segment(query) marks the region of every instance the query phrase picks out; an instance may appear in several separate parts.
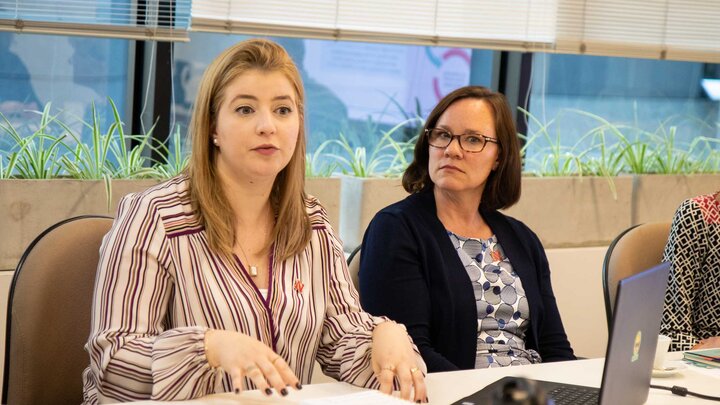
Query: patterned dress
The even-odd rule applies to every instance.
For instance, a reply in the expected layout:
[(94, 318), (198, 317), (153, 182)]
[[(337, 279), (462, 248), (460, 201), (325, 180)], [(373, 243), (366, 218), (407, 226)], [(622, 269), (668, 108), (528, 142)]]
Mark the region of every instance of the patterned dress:
[(688, 350), (701, 339), (720, 335), (720, 202), (716, 199), (717, 194), (700, 196), (684, 201), (678, 209), (674, 217), (663, 260), (672, 264), (664, 305), (664, 311), (661, 326), (661, 333), (672, 337), (671, 350)]
[[(220, 369), (209, 367), (204, 350), (204, 336), (208, 328), (238, 331), (258, 339), (282, 356), (303, 383), (309, 382), (315, 360), (331, 377), (360, 386), (379, 387), (371, 365), (372, 330), (383, 318), (371, 316), (360, 308), (359, 299), (348, 272), (342, 247), (329, 224), (324, 210), (314, 198), (307, 198), (306, 206), (312, 226), (311, 239), (304, 251), (284, 261), (271, 260), (267, 294), (263, 295), (237, 257), (220, 256), (209, 248), (205, 229), (197, 220), (190, 202), (187, 177), (180, 176), (122, 200), (113, 227), (103, 240), (95, 289), (90, 336), (86, 348), (90, 356), (90, 365), (83, 374), (85, 403), (121, 402), (146, 399), (165, 400), (183, 400), (231, 390), (230, 376)], [(246, 379), (245, 386), (252, 388), (252, 383)], [(418, 353), (419, 364), (425, 369)]]
[(539, 354), (535, 350), (525, 350), (525, 333), (529, 324), (529, 308), (521, 280), (513, 270), (512, 266), (494, 235), (487, 240), (463, 237), (448, 231), (449, 236), (469, 276), (475, 295), (478, 319), (477, 328), (477, 344), (475, 368), (484, 368), (537, 363), (541, 361)]

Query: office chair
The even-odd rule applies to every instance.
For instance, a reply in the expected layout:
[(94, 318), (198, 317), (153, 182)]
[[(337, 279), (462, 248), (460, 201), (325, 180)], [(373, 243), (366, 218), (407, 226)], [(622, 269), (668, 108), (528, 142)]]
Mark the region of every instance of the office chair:
[(348, 269), (353, 283), (357, 291), (359, 291), (359, 280), (360, 258), (360, 252), (362, 245), (358, 245), (350, 254), (347, 259)]
[(34, 404), (80, 404), (83, 398), (82, 372), (89, 364), (89, 355), (83, 350), (90, 331), (91, 304), (101, 242), (113, 222), (113, 218), (98, 216), (81, 216), (65, 220), (52, 226), (39, 235), (25, 251), (15, 271), (10, 290), (8, 304), (2, 403), (23, 405)]
[(665, 246), (669, 235), (671, 223), (666, 221), (661, 223), (647, 223), (633, 226), (625, 230), (616, 237), (609, 246), (604, 259), (602, 273), (603, 290), (608, 328), (611, 326), (617, 288), (619, 280), (641, 272), (661, 263)]

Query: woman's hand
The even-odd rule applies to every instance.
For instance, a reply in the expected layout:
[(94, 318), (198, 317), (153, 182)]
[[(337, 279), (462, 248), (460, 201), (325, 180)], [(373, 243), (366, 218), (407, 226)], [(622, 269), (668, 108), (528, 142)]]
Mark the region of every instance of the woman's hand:
[(709, 338), (700, 340), (696, 345), (691, 348), (691, 350), (706, 349), (712, 348), (716, 348), (720, 347), (720, 338), (719, 336), (715, 336)]
[(380, 383), (380, 391), (388, 394), (392, 394), (394, 377), (398, 378), (402, 399), (411, 400), (411, 392), (414, 387), (414, 402), (427, 402), (427, 395), (424, 380), (425, 366), (423, 362), (418, 363), (417, 356), (411, 345), (406, 331), (404, 327), (394, 322), (386, 321), (376, 326), (373, 332), (372, 350), (371, 354), (373, 370)]
[(302, 387), (297, 377), (282, 358), (267, 346), (256, 339), (238, 332), (219, 330), (207, 330), (205, 336), (205, 351), (208, 362), (211, 367), (220, 367), (230, 375), (235, 392), (240, 394), (243, 384), (243, 377), (248, 377), (258, 389), (269, 395), (273, 394), (270, 386), (283, 396), (287, 395), (287, 386), (292, 386), (298, 389)]

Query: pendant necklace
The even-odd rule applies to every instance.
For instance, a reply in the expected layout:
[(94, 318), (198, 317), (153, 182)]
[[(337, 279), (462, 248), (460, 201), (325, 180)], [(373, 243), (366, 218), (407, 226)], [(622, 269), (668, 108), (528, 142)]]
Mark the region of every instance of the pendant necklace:
[(257, 277), (258, 273), (258, 269), (257, 266), (253, 265), (249, 262), (248, 257), (242, 245), (238, 239), (237, 243), (238, 247), (239, 247), (242, 254), (244, 256), (245, 262), (249, 268), (249, 272), (252, 277)]
[(251, 264), (250, 263), (246, 254), (242, 246), (239, 241), (237, 243), (245, 260), (245, 262), (249, 267), (250, 276), (255, 277), (259, 274), (258, 273), (257, 267)]

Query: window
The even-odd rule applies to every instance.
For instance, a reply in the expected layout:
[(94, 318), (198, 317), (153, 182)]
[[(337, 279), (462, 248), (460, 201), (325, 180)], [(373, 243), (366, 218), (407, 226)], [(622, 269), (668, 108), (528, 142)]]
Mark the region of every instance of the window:
[[(15, 127), (30, 125), (39, 121), (38, 111), (50, 102), (52, 114), (60, 114), (59, 119), (81, 136), (87, 138), (90, 131), (82, 123), (92, 123), (92, 106), (95, 105), (101, 128), (107, 129), (113, 118), (108, 98), (112, 99), (118, 108), (121, 115), (129, 122), (129, 117), (125, 117), (126, 107), (126, 92), (128, 81), (128, 54), (129, 40), (20, 34), (0, 32), (0, 111)], [(0, 134), (1, 138), (8, 134)]]
[[(720, 78), (718, 64), (593, 56), (536, 54), (533, 58), (533, 74), (530, 107), (529, 132), (536, 137), (528, 146), (527, 169), (551, 174), (553, 157), (560, 157), (560, 162), (565, 162), (571, 157), (583, 156), (601, 160), (601, 145), (617, 148), (635, 144), (636, 151), (640, 152), (640, 142), (647, 145), (645, 165), (649, 171), (665, 171), (653, 163), (653, 151), (659, 149), (679, 157), (687, 153), (697, 161), (702, 160), (709, 148), (718, 149), (714, 141), (698, 142), (705, 138), (716, 141), (719, 137), (720, 104), (702, 85), (704, 79)], [(576, 165), (570, 164), (570, 169), (577, 170)], [(600, 139), (604, 133), (605, 141)]]
[[(364, 147), (369, 157), (385, 132), (402, 122), (408, 124), (393, 137), (397, 141), (409, 140), (418, 133), (419, 117), (424, 118), (440, 98), (452, 90), (470, 83), (490, 85), (492, 51), (474, 51), (470, 49), (320, 40), (276, 37), (272, 38), (285, 47), (295, 61), (301, 72), (306, 92), (306, 116), (308, 140), (308, 152), (313, 153), (325, 140), (338, 139), (341, 133), (353, 148)], [(173, 80), (175, 123), (186, 129), (200, 78), (208, 63), (225, 48), (247, 37), (233, 35), (192, 33), (190, 43), (175, 43)], [(324, 152), (340, 151), (330, 148)]]

